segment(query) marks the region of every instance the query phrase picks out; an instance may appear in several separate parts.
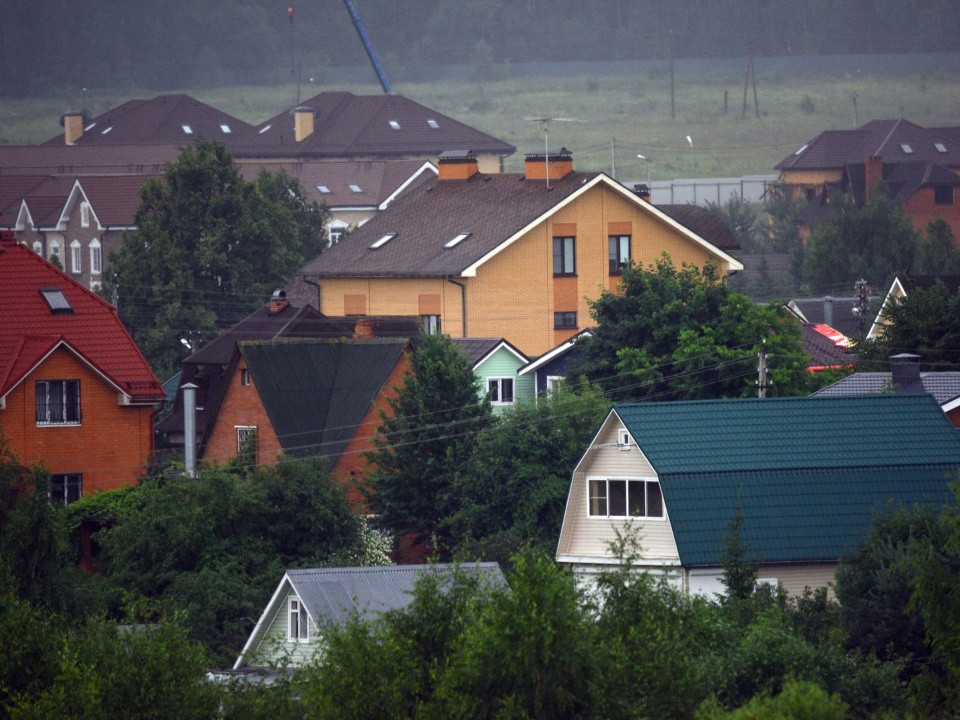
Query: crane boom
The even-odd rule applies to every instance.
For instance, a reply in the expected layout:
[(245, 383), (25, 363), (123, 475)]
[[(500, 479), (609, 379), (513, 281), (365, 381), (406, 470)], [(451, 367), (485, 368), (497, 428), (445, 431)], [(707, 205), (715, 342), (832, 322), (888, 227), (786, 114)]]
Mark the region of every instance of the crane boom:
[(380, 83), (385, 93), (392, 96), (392, 89), (373, 47), (367, 36), (364, 26), (353, 4), (352, 0), (344, 0), (344, 3), (350, 15), (355, 28), (377, 75)]

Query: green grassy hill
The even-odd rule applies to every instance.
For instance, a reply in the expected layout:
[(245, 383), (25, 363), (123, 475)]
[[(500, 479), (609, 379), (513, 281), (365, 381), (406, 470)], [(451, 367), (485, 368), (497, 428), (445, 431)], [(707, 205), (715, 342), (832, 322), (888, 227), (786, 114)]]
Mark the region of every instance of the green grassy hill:
[[(651, 159), (653, 180), (695, 176), (702, 177), (770, 173), (777, 162), (822, 130), (854, 127), (853, 93), (858, 97), (858, 122), (884, 117), (903, 117), (924, 126), (960, 124), (960, 72), (936, 72), (910, 76), (787, 77), (759, 72), (757, 82), (761, 117), (754, 117), (751, 90), (747, 115), (742, 118), (743, 74), (717, 73), (696, 78), (678, 77), (676, 85), (676, 119), (670, 119), (669, 77), (662, 71), (639, 76), (593, 76), (562, 78), (524, 78), (485, 82), (397, 83), (393, 90), (518, 146), (520, 152), (508, 159), (508, 171), (522, 167), (522, 150), (543, 146), (543, 132), (525, 117), (536, 116), (575, 118), (575, 122), (552, 122), (549, 143), (572, 149), (576, 168), (610, 170), (612, 138), (616, 138), (617, 178), (645, 179), (647, 166), (635, 156), (640, 153)], [(63, 111), (85, 104), (94, 115), (133, 97), (150, 97), (157, 93), (134, 90), (87, 94), (87, 98), (6, 100), (0, 106), (0, 143), (29, 143), (45, 140), (61, 131), (57, 120)], [(251, 87), (242, 86), (211, 90), (184, 90), (197, 98), (249, 122), (258, 122), (295, 103), (294, 86)], [(377, 93), (380, 87), (306, 84), (301, 95), (305, 98), (326, 89), (348, 89), (356, 93)], [(728, 94), (728, 113), (723, 112), (725, 90)], [(685, 138), (689, 135), (695, 144), (692, 152)]]

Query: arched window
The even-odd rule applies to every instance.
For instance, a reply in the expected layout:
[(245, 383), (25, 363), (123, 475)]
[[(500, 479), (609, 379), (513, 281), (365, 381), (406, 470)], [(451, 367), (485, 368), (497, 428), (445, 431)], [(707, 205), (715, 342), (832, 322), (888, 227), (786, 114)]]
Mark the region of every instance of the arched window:
[(63, 267), (60, 243), (56, 240), (50, 240), (48, 248), (48, 259), (55, 264), (62, 268)]
[(70, 243), (71, 254), (71, 272), (75, 274), (80, 274), (82, 271), (82, 256), (81, 245), (79, 241), (75, 239)]
[(80, 209), (81, 223), (81, 227), (85, 228), (89, 227), (90, 223), (90, 206), (88, 202), (84, 201), (85, 202), (81, 202)]
[(90, 268), (91, 274), (100, 274), (102, 271), (102, 259), (101, 244), (99, 240), (94, 239), (89, 243), (90, 253)]
[(39, 255), (42, 255), (43, 251), (42, 243), (38, 240), (33, 242), (33, 251)]

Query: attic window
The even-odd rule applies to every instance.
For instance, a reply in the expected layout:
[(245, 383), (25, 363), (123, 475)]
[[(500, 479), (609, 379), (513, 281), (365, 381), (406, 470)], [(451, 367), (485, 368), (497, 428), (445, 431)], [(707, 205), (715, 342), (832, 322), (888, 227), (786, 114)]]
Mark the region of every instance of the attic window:
[(193, 134), (193, 130), (191, 126), (185, 124), (181, 126), (184, 133), (187, 134)]
[(225, 134), (230, 134), (232, 131), (229, 125), (225, 124), (221, 124), (220, 127), (221, 131)]
[(447, 242), (444, 246), (447, 250), (456, 246), (464, 240), (471, 236), (471, 232), (459, 234), (451, 240)]
[(272, 126), (272, 124), (268, 124), (262, 128), (258, 131), (258, 134), (262, 134), (268, 131)]
[(113, 128), (113, 126), (110, 126), (101, 131), (101, 134), (104, 135), (108, 134)]
[(84, 132), (88, 132), (94, 128), (97, 122), (93, 122), (88, 125), (84, 128)]
[(434, 119), (427, 119), (427, 123), (429, 127), (435, 129), (439, 129), (439, 125), (437, 121)]
[(41, 288), (40, 291), (43, 297), (53, 314), (65, 314), (72, 313), (73, 309), (60, 288)]
[(801, 155), (807, 148), (809, 144), (804, 144), (804, 145), (800, 147), (797, 151), (795, 151), (794, 155), (797, 156)]
[(316, 187), (318, 191), (322, 194), (328, 194), (331, 192), (328, 186), (324, 185), (317, 185)]
[(939, 143), (934, 143), (934, 146), (938, 153), (947, 153), (947, 149), (944, 143), (943, 143), (937, 142)]
[(906, 143), (902, 143), (900, 146), (902, 151), (906, 154), (913, 154), (913, 150), (911, 146), (910, 145)]
[(370, 249), (379, 249), (395, 237), (396, 237), (397, 233), (388, 233), (370, 245)]
[(362, 189), (359, 185), (355, 184), (349, 184), (348, 186), (351, 191), (355, 193), (361, 193)]
[(398, 121), (394, 120), (390, 120), (389, 123), (390, 127), (394, 130), (399, 130), (402, 128), (401, 127)]

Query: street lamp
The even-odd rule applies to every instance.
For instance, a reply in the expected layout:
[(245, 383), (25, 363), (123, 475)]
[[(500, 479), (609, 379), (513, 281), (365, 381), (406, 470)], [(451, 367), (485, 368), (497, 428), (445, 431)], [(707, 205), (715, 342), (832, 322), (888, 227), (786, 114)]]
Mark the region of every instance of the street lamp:
[(691, 136), (687, 134), (686, 139), (690, 147), (691, 153), (690, 159), (691, 165), (691, 179), (695, 174), (695, 157), (694, 144)]
[(638, 159), (645, 161), (647, 165), (647, 185), (652, 191), (651, 184), (651, 163), (650, 159), (641, 154), (637, 154)]

